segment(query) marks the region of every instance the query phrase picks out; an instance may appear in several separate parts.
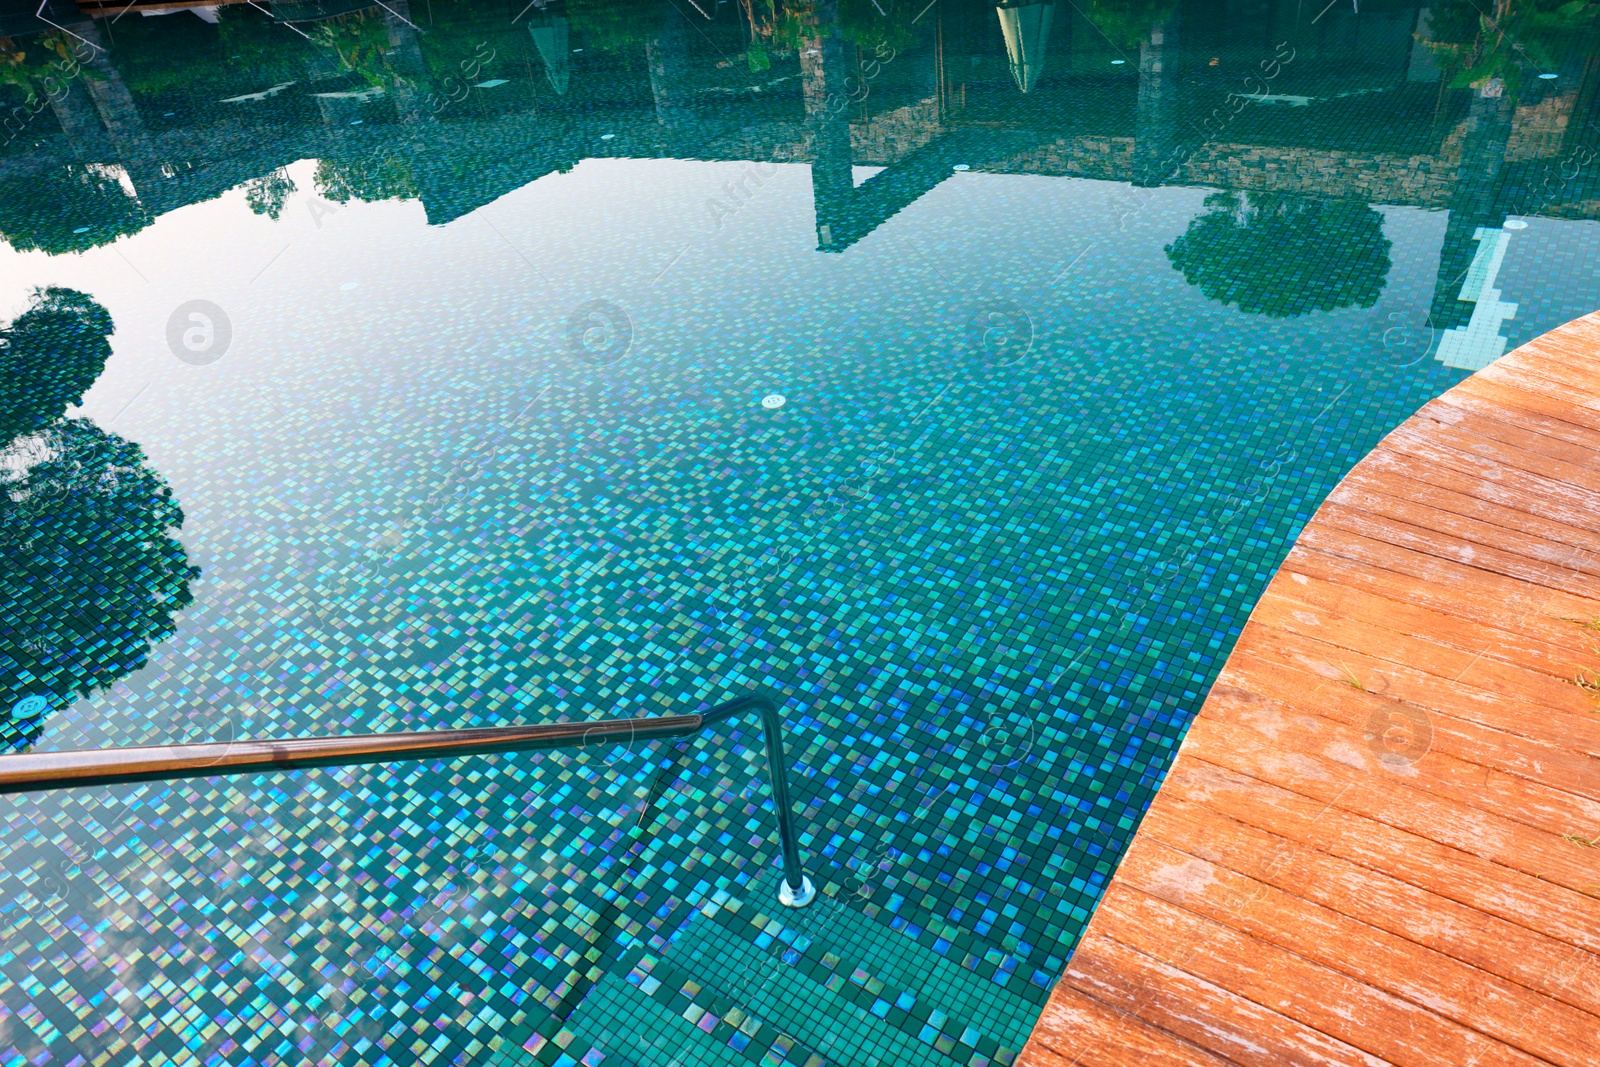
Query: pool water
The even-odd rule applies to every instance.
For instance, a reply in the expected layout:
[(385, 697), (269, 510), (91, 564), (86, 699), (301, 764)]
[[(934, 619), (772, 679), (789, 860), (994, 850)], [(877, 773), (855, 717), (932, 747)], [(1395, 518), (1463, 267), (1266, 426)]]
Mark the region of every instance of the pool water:
[(1011, 1064), (1255, 600), (1324, 495), (1385, 433), (1474, 368), (1600, 304), (1600, 64), (1589, 13), (1514, 2), (1493, 30), (1462, 4), (1037, 3), (669, 0), (515, 2), (305, 0), (157, 12), (54, 1), (0, 17), (0, 92), (12, 109), (0, 150), (0, 442), (0, 737), (10, 751), (522, 723), (699, 710), (758, 687), (783, 699), (797, 821), (817, 903), (785, 910), (758, 723), (738, 719), (690, 741), (0, 797), (0, 1064)]

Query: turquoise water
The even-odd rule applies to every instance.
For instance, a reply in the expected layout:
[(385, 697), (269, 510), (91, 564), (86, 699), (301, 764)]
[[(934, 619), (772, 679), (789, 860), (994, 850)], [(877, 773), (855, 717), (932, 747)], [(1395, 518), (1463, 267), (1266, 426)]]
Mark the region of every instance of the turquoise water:
[(777, 845), (756, 722), (736, 720), (691, 742), (0, 797), (0, 1064), (1007, 1064), (1014, 1058), (1255, 599), (1324, 495), (1381, 436), (1431, 398), (1510, 348), (1600, 305), (1596, 88), (1587, 24), (1514, 8), (1500, 49), (1463, 10), (1396, 5), (930, 4), (406, 4), (350, 2), (95, 18), (57, 7), (4, 15), (0, 62), (12, 117), (0, 149), (1, 497), (0, 735), (12, 750), (519, 723), (696, 710), (759, 686), (783, 698), (802, 852), (820, 898), (804, 911), (777, 905)]

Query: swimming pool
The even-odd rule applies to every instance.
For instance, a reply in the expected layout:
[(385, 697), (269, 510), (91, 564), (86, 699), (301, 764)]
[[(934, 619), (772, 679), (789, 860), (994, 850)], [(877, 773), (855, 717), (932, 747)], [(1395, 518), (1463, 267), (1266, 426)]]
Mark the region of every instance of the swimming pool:
[(7, 745), (31, 750), (532, 722), (700, 709), (757, 687), (783, 698), (801, 844), (820, 899), (803, 911), (777, 905), (775, 836), (755, 722), (734, 721), (674, 751), (656, 744), (2, 798), (0, 1063), (910, 1064), (1011, 1062), (1255, 599), (1324, 494), (1388, 429), (1479, 365), (1600, 303), (1597, 66), (1580, 32), (1521, 24), (1492, 69), (1464, 66), (1476, 23), (1414, 6), (934, 4), (458, 4), (315, 0), (165, 13), (42, 9), (52, 25), (6, 16), (13, 121), (0, 162), (0, 313), (14, 321), (8, 348), (0, 685)]

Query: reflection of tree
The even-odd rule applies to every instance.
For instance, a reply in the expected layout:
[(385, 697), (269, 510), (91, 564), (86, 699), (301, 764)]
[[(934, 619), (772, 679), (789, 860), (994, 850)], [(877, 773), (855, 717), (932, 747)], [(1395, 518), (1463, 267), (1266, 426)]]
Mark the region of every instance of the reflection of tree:
[(377, 201), (392, 199), (416, 199), (419, 195), (419, 188), (410, 163), (399, 158), (346, 160), (329, 159), (319, 162), (314, 177), (317, 190), (326, 199), (342, 204), (352, 200)]
[(31, 306), (0, 333), (0, 449), (21, 434), (36, 431), (64, 415), (69, 405), (76, 405), (98, 377), (111, 351), (107, 338), (114, 328), (108, 312), (84, 293), (53, 287), (35, 291)]
[(270, 174), (248, 181), (245, 186), (246, 200), (252, 212), (259, 215), (265, 215), (274, 220), (278, 219), (288, 199), (297, 190), (294, 182), (285, 169), (279, 168)]
[(921, 9), (921, 5), (909, 4), (887, 4), (880, 7), (871, 0), (838, 0), (840, 33), (846, 41), (868, 51), (884, 44), (899, 52), (916, 44), (916, 31), (913, 22)]
[(0, 534), (0, 674), (0, 747), (22, 747), (37, 737), (49, 712), (116, 681), (144, 664), (149, 645), (172, 633), (171, 614), (191, 602), (187, 584), (195, 575), (180, 544), (167, 533), (182, 523), (181, 513), (161, 478), (147, 468), (141, 449), (82, 420), (61, 417), (94, 383), (109, 356), (110, 314), (86, 294), (60, 288), (36, 290), (31, 306), (0, 333)]
[(573, 34), (587, 49), (613, 53), (642, 51), (647, 40), (656, 33), (661, 21), (661, 3), (657, 0), (567, 0), (565, 11), (571, 24)]
[[(250, 79), (260, 87), (302, 78), (307, 61), (315, 50), (309, 41), (273, 20), (269, 15), (251, 4), (228, 4), (217, 8), (217, 31), (222, 54), (229, 57), (230, 68), (249, 72)], [(191, 70), (194, 65), (190, 57), (185, 57)]]
[[(917, 39), (916, 20), (922, 5), (892, 4), (879, 5), (872, 0), (836, 0), (837, 28), (845, 41), (868, 51), (881, 47), (902, 51), (914, 45)], [(783, 54), (803, 49), (815, 33), (820, 14), (818, 4), (807, 0), (790, 0), (775, 4), (777, 12), (770, 35), (773, 45)]]
[(382, 18), (371, 12), (360, 12), (317, 23), (310, 35), (312, 41), (334, 52), (343, 68), (350, 71), (371, 87), (388, 89), (398, 76), (386, 57), (391, 45), (387, 27)]
[(1141, 43), (1148, 38), (1153, 27), (1168, 20), (1177, 8), (1177, 0), (1094, 0), (1086, 9), (1087, 20), (1120, 51), (1129, 52), (1137, 51)]
[(189, 565), (184, 548), (171, 534), (184, 520), (167, 484), (147, 466), (141, 448), (80, 419), (63, 419), (40, 431), (17, 438), (0, 455), (0, 596), (8, 608), (0, 618), (0, 745), (23, 748), (41, 733), (46, 714), (112, 684), (144, 666), (150, 646), (174, 633), (173, 614), (192, 602), (189, 584), (200, 572)]
[(1166, 248), (1170, 263), (1210, 299), (1226, 304), (1237, 304), (1242, 311), (1284, 317), (1343, 308), (1374, 306), (1384, 287), (1390, 264), (1390, 243), (1382, 231), (1382, 217), (1365, 203), (1327, 202), (1274, 194), (1226, 193), (1212, 194), (1205, 203), (1210, 210), (1192, 220), (1186, 232)]
[(39, 250), (52, 254), (80, 251), (111, 242), (118, 237), (137, 232), (151, 222), (151, 216), (140, 201), (127, 192), (113, 171), (100, 165), (72, 163), (16, 179), (0, 190), (0, 237), (18, 251)]
[(1514, 97), (1520, 95), (1523, 79), (1557, 69), (1565, 53), (1591, 46), (1600, 28), (1600, 4), (1589, 0), (1496, 0), (1491, 4), (1476, 0), (1446, 0), (1430, 9), (1428, 25), (1430, 39), (1424, 42), (1438, 57), (1450, 87), (1478, 86), (1498, 78)]

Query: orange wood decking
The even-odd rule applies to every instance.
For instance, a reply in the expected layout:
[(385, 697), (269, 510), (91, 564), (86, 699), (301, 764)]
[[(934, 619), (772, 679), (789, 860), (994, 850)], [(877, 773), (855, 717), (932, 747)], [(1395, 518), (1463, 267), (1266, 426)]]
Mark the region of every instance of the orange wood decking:
[(1544, 335), (1452, 389), (1395, 430), (1342, 481), (1307, 527), (1252, 614), (1018, 1062), (1020, 1066), (1390, 1064), (1412, 1067), (1600, 1064), (1600, 448), (1600, 312)]

